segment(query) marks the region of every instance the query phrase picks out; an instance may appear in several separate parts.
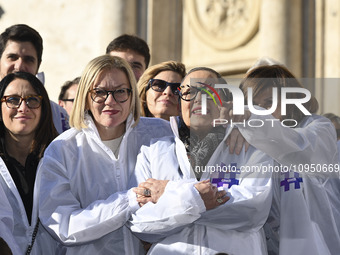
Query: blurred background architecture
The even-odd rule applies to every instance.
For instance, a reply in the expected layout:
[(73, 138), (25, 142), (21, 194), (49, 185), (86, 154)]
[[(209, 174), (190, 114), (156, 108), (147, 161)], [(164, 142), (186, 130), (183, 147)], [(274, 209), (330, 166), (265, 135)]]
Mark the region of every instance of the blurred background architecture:
[(336, 0), (95, 0), (0, 0), (0, 31), (11, 25), (18, 23), (25, 23), (39, 31), (44, 40), (43, 61), (40, 70), (44, 72), (47, 89), (52, 100), (56, 101), (61, 87), (64, 82), (80, 75), (87, 62), (97, 56), (105, 53), (106, 47), (111, 40), (124, 33), (135, 34), (146, 40), (151, 48), (151, 65), (168, 60), (182, 61), (189, 68), (197, 66), (209, 66), (220, 72), (227, 78), (241, 78), (259, 57), (270, 57), (284, 64), (298, 77), (310, 78), (305, 86), (318, 98), (320, 105), (320, 113), (329, 112), (340, 113), (340, 1)]

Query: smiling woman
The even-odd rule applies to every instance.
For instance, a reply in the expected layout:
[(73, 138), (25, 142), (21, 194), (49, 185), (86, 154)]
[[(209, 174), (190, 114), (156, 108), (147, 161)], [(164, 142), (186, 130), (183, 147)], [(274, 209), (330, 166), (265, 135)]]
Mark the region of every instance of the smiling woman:
[(13, 236), (21, 250), (23, 254), (31, 242), (31, 236), (36, 226), (38, 226), (36, 215), (31, 214), (34, 206), (33, 199), (34, 185), (37, 167), (40, 159), (49, 143), (56, 137), (57, 133), (53, 124), (52, 115), (48, 95), (42, 83), (33, 75), (29, 73), (19, 72), (17, 73), (12, 73), (4, 77), (0, 83), (1, 112), (0, 131), (0, 154), (1, 158), (0, 165), (0, 183), (6, 190), (7, 198), (11, 205), (13, 213), (13, 219), (15, 226)]
[[(206, 92), (211, 95), (209, 87), (213, 86), (216, 84), (226, 84), (226, 81), (222, 78), (220, 74), (211, 69), (199, 67), (201, 68), (195, 68), (190, 71), (182, 82), (180, 95), (181, 99), (181, 117), (185, 125), (189, 128), (193, 135), (196, 135), (200, 139), (204, 138), (208, 132), (216, 133), (212, 126), (213, 120), (219, 118), (220, 111), (214, 100), (206, 100), (206, 114), (202, 113), (203, 104), (202, 95), (207, 95)], [(231, 94), (226, 90), (221, 89), (219, 94), (223, 101), (227, 101), (231, 100)], [(207, 96), (207, 99), (214, 99), (210, 96)]]
[(143, 249), (138, 239), (132, 235), (124, 225), (134, 211), (139, 208), (135, 193), (131, 190), (136, 184), (134, 173), (137, 155), (142, 145), (148, 146), (152, 138), (158, 138), (171, 134), (169, 123), (163, 120), (154, 118), (139, 118), (139, 101), (134, 74), (128, 62), (118, 57), (104, 55), (96, 58), (89, 62), (81, 76), (70, 121), (72, 128), (61, 135), (49, 146), (40, 165), (37, 178), (40, 207), (39, 216), (42, 223), (48, 230), (60, 243), (61, 249), (66, 250), (67, 254), (143, 254)]
[[(238, 168), (249, 165), (273, 165), (272, 160), (253, 147), (246, 152), (243, 150), (240, 155), (231, 155), (225, 143), (226, 137), (233, 128), (213, 127), (212, 120), (219, 117), (226, 103), (217, 105), (218, 98), (224, 101), (231, 100), (230, 92), (215, 89), (216, 85), (226, 83), (216, 71), (206, 67), (199, 67), (189, 71), (181, 84), (180, 101), (180, 116), (170, 118), (173, 135), (155, 141), (149, 146), (142, 147), (136, 165), (136, 174), (139, 185), (136, 189), (138, 200), (143, 206), (133, 214), (128, 225), (139, 238), (152, 244), (148, 254), (215, 254), (222, 251), (231, 254), (266, 254), (265, 243), (262, 227), (269, 212), (271, 197), (271, 189), (270, 174), (247, 172), (219, 171), (214, 169)], [(202, 110), (204, 97), (206, 97), (206, 115)], [(147, 188), (151, 192), (145, 192)]]
[(88, 99), (89, 111), (92, 115), (102, 140), (110, 140), (122, 136), (125, 131), (125, 122), (130, 112), (131, 98), (131, 93), (130, 84), (126, 75), (122, 70), (116, 69), (108, 69), (102, 71), (95, 81), (89, 94)]
[(167, 61), (150, 67), (146, 70), (138, 82), (139, 96), (141, 100), (141, 116), (162, 118), (168, 120), (169, 120), (171, 116), (179, 116), (178, 97), (178, 89), (182, 80), (186, 73), (184, 64), (173, 61)]

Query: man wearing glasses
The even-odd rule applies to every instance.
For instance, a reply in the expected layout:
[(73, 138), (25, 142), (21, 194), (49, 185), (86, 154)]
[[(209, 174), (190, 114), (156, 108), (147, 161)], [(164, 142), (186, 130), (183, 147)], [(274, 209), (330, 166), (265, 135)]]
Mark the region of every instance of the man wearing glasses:
[(58, 98), (59, 101), (58, 102), (60, 106), (64, 108), (67, 112), (70, 117), (73, 105), (73, 104), (76, 94), (78, 86), (80, 79), (80, 77), (78, 77), (71, 81), (66, 81), (62, 87)]

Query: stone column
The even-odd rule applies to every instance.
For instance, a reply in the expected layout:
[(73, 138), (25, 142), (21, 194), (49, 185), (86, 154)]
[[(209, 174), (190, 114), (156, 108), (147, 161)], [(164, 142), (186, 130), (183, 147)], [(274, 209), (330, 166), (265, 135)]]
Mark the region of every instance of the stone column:
[(340, 116), (340, 45), (340, 4), (338, 0), (316, 0), (316, 68), (315, 66), (317, 81), (316, 92), (320, 107), (320, 113), (332, 112)]
[(325, 77), (340, 77), (340, 37), (340, 4), (338, 0), (318, 0), (317, 3), (320, 11), (322, 12), (319, 17), (321, 19), (317, 21), (318, 27), (316, 28), (320, 31), (321, 39), (323, 41), (319, 41), (318, 50), (319, 56), (323, 61), (323, 65), (318, 67), (318, 75)]
[(265, 56), (270, 57), (284, 64), (297, 76), (301, 76), (302, 55), (301, 51), (302, 41), (301, 25), (302, 21), (301, 0), (262, 0), (260, 24), (260, 56)]
[(101, 7), (103, 10), (101, 14), (105, 16), (99, 18), (101, 24), (97, 27), (101, 30), (101, 37), (102, 48), (106, 49), (107, 44), (115, 38), (125, 33), (130, 34), (136, 34), (137, 28), (137, 19), (136, 0), (105, 0)]
[(181, 61), (182, 37), (182, 0), (148, 0), (148, 22), (147, 40), (149, 45), (151, 49), (151, 65), (170, 60)]

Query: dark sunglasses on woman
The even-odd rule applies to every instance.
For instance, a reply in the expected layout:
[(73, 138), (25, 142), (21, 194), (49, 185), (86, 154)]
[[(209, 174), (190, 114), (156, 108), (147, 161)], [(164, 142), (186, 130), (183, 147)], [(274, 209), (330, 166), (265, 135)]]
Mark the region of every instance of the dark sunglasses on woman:
[(159, 92), (163, 92), (169, 85), (171, 89), (171, 90), (174, 95), (179, 95), (179, 88), (181, 83), (170, 83), (163, 80), (157, 79), (150, 79), (148, 83), (147, 91), (150, 87), (155, 91)]

